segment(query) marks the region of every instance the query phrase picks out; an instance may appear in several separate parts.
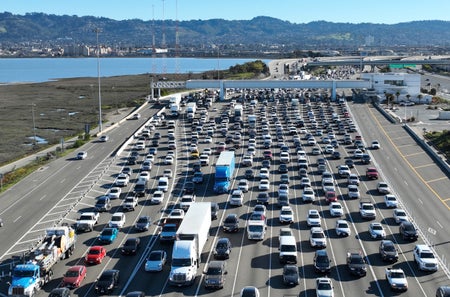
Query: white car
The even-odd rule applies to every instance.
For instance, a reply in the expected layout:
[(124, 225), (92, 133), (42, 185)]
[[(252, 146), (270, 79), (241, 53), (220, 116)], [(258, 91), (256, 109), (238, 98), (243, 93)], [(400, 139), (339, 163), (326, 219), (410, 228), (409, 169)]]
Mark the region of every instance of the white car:
[(371, 149), (380, 149), (380, 145), (379, 141), (375, 140), (373, 140), (371, 144)]
[(332, 154), (334, 151), (334, 147), (332, 145), (328, 144), (329, 145), (326, 145), (324, 149), (325, 153), (330, 154)]
[(325, 180), (323, 181), (322, 182), (322, 188), (324, 193), (331, 192), (336, 192), (335, 187), (333, 182), (329, 180)]
[(240, 190), (233, 190), (232, 194), (231, 192), (229, 203), (230, 205), (241, 206), (243, 205), (243, 199), (244, 195), (242, 191)]
[(286, 223), (290, 224), (294, 222), (294, 215), (291, 207), (289, 206), (282, 206), (281, 210), (280, 211), (279, 220), (282, 224)]
[(278, 190), (278, 195), (287, 195), (288, 197), (289, 193), (289, 186), (286, 184), (280, 184)]
[(137, 179), (140, 180), (144, 180), (148, 182), (150, 178), (150, 173), (148, 171), (144, 171), (139, 174)]
[(370, 236), (374, 239), (385, 239), (386, 235), (384, 228), (381, 223), (373, 222), (374, 223), (370, 223), (369, 227), (369, 231), (368, 229)]
[(385, 182), (379, 182), (377, 186), (377, 189), (380, 194), (388, 194), (390, 193), (390, 189), (387, 183)]
[(205, 148), (202, 153), (202, 155), (212, 155), (212, 149), (210, 148)]
[(361, 159), (361, 158), (363, 154), (363, 153), (360, 149), (356, 149), (353, 154), (353, 157), (356, 159)]
[(107, 135), (103, 135), (99, 138), (99, 142), (107, 142), (109, 140), (109, 136)]
[(261, 191), (268, 191), (270, 188), (270, 183), (268, 179), (261, 179), (259, 183), (258, 188)]
[(248, 192), (249, 188), (249, 183), (247, 179), (240, 179), (238, 183), (238, 189), (245, 193)]
[(340, 217), (344, 214), (342, 205), (338, 202), (331, 202), (329, 206), (330, 215), (334, 217)]
[(316, 296), (319, 297), (334, 297), (333, 287), (331, 279), (326, 277), (321, 277), (323, 278), (317, 278), (316, 281)]
[(138, 141), (135, 146), (136, 151), (137, 150), (141, 150), (145, 149), (145, 141)]
[(385, 272), (386, 278), (392, 290), (399, 291), (406, 291), (408, 288), (408, 284), (405, 273), (404, 272), (401, 268), (395, 268), (397, 269), (391, 268), (386, 268)]
[(256, 204), (254, 208), (252, 213), (261, 214), (264, 216), (266, 216), (266, 207), (262, 204)]
[(318, 210), (312, 209), (310, 209), (309, 211), (308, 209), (307, 224), (309, 227), (314, 226), (321, 226), (321, 218), (319, 213)]
[(351, 173), (350, 168), (346, 165), (339, 165), (338, 168), (338, 175), (341, 177), (349, 177)]
[(359, 189), (357, 185), (352, 185), (351, 183), (348, 187), (348, 197), (351, 199), (356, 199), (360, 198), (360, 194)]
[(398, 205), (398, 201), (395, 195), (391, 194), (388, 194), (384, 196), (384, 198), (385, 204), (387, 208), (396, 208)]
[(121, 188), (117, 187), (113, 187), (108, 190), (107, 195), (110, 199), (119, 199), (121, 194)]
[(347, 236), (351, 235), (351, 230), (349, 224), (344, 220), (337, 220), (336, 223), (335, 229), (337, 237), (338, 236)]
[(83, 160), (87, 158), (87, 153), (86, 151), (82, 151), (78, 153), (76, 157), (76, 159), (81, 160)]
[(199, 160), (200, 158), (200, 162), (202, 166), (208, 166), (209, 164), (209, 156), (207, 155), (200, 155)]
[(174, 157), (170, 155), (167, 155), (164, 160), (164, 164), (167, 165), (172, 165), (174, 162)]
[(399, 224), (404, 221), (408, 221), (408, 217), (406, 213), (403, 209), (395, 209), (393, 215), (394, 219), (397, 224)]
[(190, 145), (188, 150), (190, 151), (188, 152), (192, 152), (196, 150), (198, 151), (197, 145), (196, 144), (192, 144)]
[(259, 173), (259, 177), (262, 179), (269, 179), (269, 174), (270, 176), (269, 169), (267, 168), (261, 168)]
[(209, 136), (205, 137), (204, 142), (204, 143), (208, 143), (208, 144), (213, 142), (213, 141), (212, 137)]
[(290, 157), (288, 152), (281, 152), (280, 155), (280, 162), (283, 163), (289, 163), (290, 161)]
[(315, 194), (314, 190), (310, 187), (305, 187), (303, 190), (302, 197), (302, 201), (305, 202), (311, 202), (315, 201)]
[(154, 192), (151, 199), (151, 203), (154, 204), (159, 204), (163, 202), (164, 196), (164, 192), (162, 191), (158, 190)]
[(360, 180), (357, 174), (350, 174), (348, 177), (348, 184), (351, 185), (358, 185), (360, 184)]
[(126, 215), (122, 212), (117, 212), (113, 214), (108, 224), (109, 227), (112, 228), (120, 229), (124, 227), (126, 219), (125, 216)]
[(119, 174), (115, 182), (115, 185), (119, 187), (126, 187), (128, 185), (129, 181), (129, 176), (126, 174), (122, 174), (124, 173), (120, 174)]
[(306, 188), (311, 187), (311, 182), (309, 178), (307, 177), (303, 177), (300, 182), (300, 188)]
[(171, 169), (164, 169), (163, 172), (163, 177), (165, 177), (169, 178), (169, 179), (173, 177), (173, 173)]
[(312, 227), (310, 231), (310, 243), (311, 247), (315, 247), (324, 248), (327, 246), (325, 233), (321, 227)]

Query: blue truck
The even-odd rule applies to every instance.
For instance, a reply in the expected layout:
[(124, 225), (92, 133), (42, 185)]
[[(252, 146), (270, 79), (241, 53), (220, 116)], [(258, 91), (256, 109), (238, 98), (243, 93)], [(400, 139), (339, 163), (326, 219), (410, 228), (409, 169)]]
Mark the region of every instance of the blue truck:
[(233, 151), (224, 151), (221, 152), (216, 164), (215, 181), (214, 188), (214, 192), (218, 194), (224, 193), (228, 193), (231, 188), (231, 183), (232, 177), (234, 173), (235, 167), (235, 155)]

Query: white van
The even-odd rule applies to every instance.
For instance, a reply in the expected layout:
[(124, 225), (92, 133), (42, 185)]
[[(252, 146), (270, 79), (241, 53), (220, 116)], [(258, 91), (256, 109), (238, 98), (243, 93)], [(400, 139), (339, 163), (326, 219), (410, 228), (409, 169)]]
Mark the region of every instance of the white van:
[(297, 262), (297, 246), (296, 241), (294, 236), (280, 236), (279, 251), (279, 262), (285, 264), (285, 263), (296, 264)]
[(165, 192), (167, 192), (169, 187), (169, 179), (166, 177), (160, 177), (158, 181), (158, 185), (157, 186), (158, 190)]

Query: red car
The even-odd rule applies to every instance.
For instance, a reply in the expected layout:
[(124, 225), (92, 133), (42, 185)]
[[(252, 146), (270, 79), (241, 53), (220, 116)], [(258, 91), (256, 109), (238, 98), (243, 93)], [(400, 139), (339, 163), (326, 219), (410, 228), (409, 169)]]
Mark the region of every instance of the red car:
[(272, 160), (273, 158), (272, 152), (269, 150), (265, 150), (263, 153), (264, 159), (267, 159)]
[(367, 167), (366, 173), (366, 177), (369, 179), (378, 179), (378, 173), (377, 169), (373, 167), (369, 167), (368, 169)]
[(85, 279), (87, 270), (85, 265), (78, 265), (76, 266), (70, 267), (66, 273), (64, 275), (63, 280), (61, 286), (71, 288), (71, 289), (79, 287), (82, 281)]
[(336, 202), (338, 200), (337, 197), (336, 193), (333, 191), (327, 191), (325, 194), (325, 198), (327, 202), (327, 203)]
[(100, 264), (105, 256), (106, 256), (106, 249), (102, 246), (91, 246), (89, 250), (87, 254), (86, 253), (85, 262), (88, 264)]

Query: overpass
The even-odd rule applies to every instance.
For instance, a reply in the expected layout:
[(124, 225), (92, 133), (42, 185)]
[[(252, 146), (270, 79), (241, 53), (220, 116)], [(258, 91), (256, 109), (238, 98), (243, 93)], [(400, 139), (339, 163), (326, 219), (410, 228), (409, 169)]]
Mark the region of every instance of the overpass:
[(431, 65), (450, 65), (450, 60), (438, 59), (423, 59), (419, 60), (407, 59), (399, 60), (401, 59), (379, 59), (369, 60), (366, 58), (364, 59), (357, 59), (335, 60), (328, 60), (308, 62), (307, 65), (310, 66), (342, 66), (346, 65), (359, 66), (364, 66), (368, 65), (374, 67), (374, 66), (395, 64), (396, 65), (418, 65), (416, 64), (422, 65), (426, 64)]
[(331, 89), (331, 98), (336, 99), (336, 90), (340, 88), (346, 89), (350, 89), (354, 88), (359, 89), (372, 87), (372, 83), (370, 81), (360, 80), (189, 80), (185, 82), (185, 88), (192, 89), (206, 89), (211, 88), (220, 89), (220, 100), (224, 100), (224, 96), (226, 88), (253, 89), (265, 89), (267, 88), (272, 89), (276, 88), (291, 89)]

